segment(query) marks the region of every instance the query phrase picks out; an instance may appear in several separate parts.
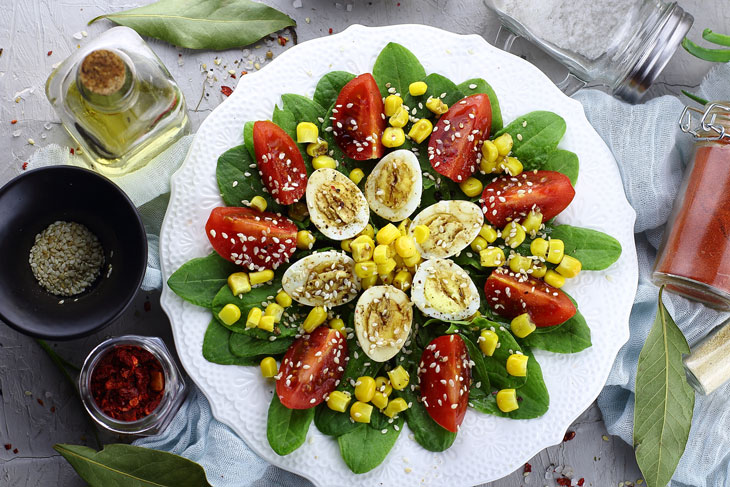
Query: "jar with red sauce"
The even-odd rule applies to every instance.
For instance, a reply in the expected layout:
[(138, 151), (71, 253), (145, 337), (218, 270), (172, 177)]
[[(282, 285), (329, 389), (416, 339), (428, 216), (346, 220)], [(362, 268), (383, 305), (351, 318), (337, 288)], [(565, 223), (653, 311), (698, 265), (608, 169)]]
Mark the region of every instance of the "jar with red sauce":
[(103, 342), (90, 352), (83, 365), (79, 379), (79, 388), (84, 406), (93, 419), (102, 427), (116, 433), (147, 436), (159, 433), (168, 425), (184, 400), (187, 390), (184, 380), (171, 354), (161, 338), (127, 335), (109, 339)]
[(667, 290), (703, 303), (710, 307), (722, 310), (730, 310), (730, 102), (709, 103), (704, 111), (688, 107), (683, 111), (680, 123), (681, 130), (695, 137), (695, 147), (692, 159), (686, 169), (683, 182), (664, 233), (664, 239), (654, 266), (652, 281), (658, 285), (665, 285)]

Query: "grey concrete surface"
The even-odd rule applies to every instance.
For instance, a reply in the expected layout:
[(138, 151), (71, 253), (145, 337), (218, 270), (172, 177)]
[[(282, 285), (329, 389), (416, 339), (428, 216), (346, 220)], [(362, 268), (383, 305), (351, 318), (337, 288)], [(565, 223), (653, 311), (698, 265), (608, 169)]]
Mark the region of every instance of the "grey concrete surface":
[[(136, 7), (150, 2), (126, 0), (0, 0), (0, 144), (3, 148), (0, 163), (0, 185), (20, 173), (34, 150), (49, 143), (72, 144), (44, 96), (44, 83), (54, 64), (63, 60), (79, 46), (111, 26), (106, 20), (87, 27), (87, 21), (98, 15)], [(56, 442), (94, 444), (94, 437), (85, 414), (72, 389), (34, 341), (0, 324), (0, 485), (16, 487), (56, 486), (69, 487), (85, 485), (51, 446)], [(354, 23), (374, 26), (407, 23), (423, 23), (459, 33), (478, 33), (493, 42), (499, 23), (481, 1), (448, 0), (302, 0), (300, 9), (290, 0), (268, 0), (264, 1), (292, 16), (298, 23), (296, 30), (299, 42), (337, 32)], [(576, 438), (539, 452), (530, 462), (533, 472), (525, 477), (521, 471), (487, 485), (491, 487), (505, 487), (557, 485), (544, 474), (552, 466), (568, 466), (590, 486), (632, 485), (641, 477), (631, 448), (617, 438), (608, 437), (598, 408), (594, 405), (571, 426)], [(225, 98), (220, 92), (220, 85), (236, 86), (226, 70), (255, 70), (246, 59), (264, 66), (268, 49), (275, 55), (294, 44), (290, 41), (283, 47), (272, 41), (262, 41), (248, 48), (216, 52), (184, 50), (153, 40), (148, 41), (178, 81), (189, 104), (194, 129)], [(116, 324), (88, 338), (51, 344), (62, 356), (79, 365), (88, 351), (106, 337), (128, 333), (159, 335), (172, 345), (169, 323), (159, 307), (159, 294), (140, 292), (132, 306)], [(674, 94), (697, 85), (711, 65), (695, 59), (680, 49), (648, 95)], [(730, 10), (724, 0), (685, 0), (678, 2), (696, 18), (691, 34), (696, 40), (705, 26), (720, 32), (730, 32)], [(523, 43), (516, 43), (516, 52), (557, 77), (559, 72), (540, 52)], [(214, 79), (207, 79), (203, 63), (214, 70)], [(8, 451), (1, 446), (6, 444), (13, 445)], [(291, 32), (281, 34), (291, 39)]]

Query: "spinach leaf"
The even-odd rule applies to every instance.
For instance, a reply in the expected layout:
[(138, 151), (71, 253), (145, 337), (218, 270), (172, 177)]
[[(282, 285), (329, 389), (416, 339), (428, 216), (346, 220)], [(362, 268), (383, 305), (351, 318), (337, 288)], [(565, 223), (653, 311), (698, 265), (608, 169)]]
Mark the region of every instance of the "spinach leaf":
[(553, 327), (539, 328), (525, 338), (519, 340), (522, 344), (533, 348), (537, 348), (556, 353), (577, 353), (591, 346), (591, 333), (585, 319), (579, 311), (572, 318), (561, 324)]
[(277, 104), (274, 108), (274, 111), (272, 115), (272, 121), (286, 132), (294, 140), (296, 140), (296, 129), (297, 121), (292, 112), (279, 108)]
[(294, 341), (294, 337), (286, 338), (281, 338), (271, 341), (267, 339), (263, 340), (241, 333), (231, 333), (229, 340), (229, 347), (231, 352), (238, 357), (246, 358), (251, 357), (255, 357), (263, 355), (278, 355), (284, 353)]
[(576, 258), (581, 262), (583, 270), (602, 270), (608, 268), (620, 257), (622, 250), (621, 244), (614, 238), (600, 231), (566, 225), (556, 225), (553, 230), (551, 237), (563, 240), (565, 248), (565, 254)]
[(338, 442), (343, 459), (352, 472), (357, 474), (367, 472), (381, 464), (397, 440), (404, 421), (402, 416), (396, 419), (385, 431), (376, 430), (365, 424), (360, 424), (350, 432), (338, 437)]
[(279, 455), (283, 456), (291, 453), (301, 446), (304, 442), (311, 423), (314, 416), (314, 408), (302, 409), (290, 409), (281, 404), (277, 394), (274, 392), (268, 413), (267, 424), (267, 438), (272, 449)]
[(267, 202), (267, 210), (277, 212), (282, 211), (282, 206), (277, 203), (268, 192), (262, 191), (263, 184), (254, 160), (244, 145), (239, 145), (223, 153), (218, 160), (216, 171), (216, 177), (219, 189), (224, 202), (227, 206), (244, 206), (256, 196), (262, 196)]
[(540, 169), (555, 171), (559, 172), (567, 176), (570, 180), (572, 185), (575, 186), (579, 172), (579, 160), (577, 155), (570, 151), (559, 149), (548, 154), (547, 159)]
[(223, 285), (225, 285), (230, 274), (238, 271), (239, 267), (214, 252), (206, 257), (192, 259), (184, 264), (169, 277), (167, 284), (171, 290), (183, 299), (195, 305), (208, 308), (212, 307), (213, 299)]
[(471, 369), (473, 380), (472, 387), (481, 389), (487, 393), (491, 390), (489, 376), (485, 362), (486, 358), (474, 340), (465, 333), (459, 333), (466, 346), (471, 360), (474, 364)]
[(492, 394), (485, 394), (481, 389), (474, 389), (470, 390), (469, 405), (480, 412), (513, 419), (530, 419), (539, 417), (547, 412), (549, 405), (549, 394), (543, 378), (540, 366), (536, 359), (529, 349), (525, 349), (524, 353), (529, 356), (527, 367), (528, 373), (527, 382), (516, 390), (519, 403), (519, 409), (508, 413), (502, 412), (496, 405), (496, 396)]
[(490, 132), (492, 135), (503, 128), (503, 121), (499, 102), (496, 94), (492, 88), (484, 79), (478, 78), (473, 78), (465, 81), (457, 86), (460, 91), (466, 96), (467, 96), (479, 93), (487, 94), (490, 101), (492, 117), (492, 122)]
[(394, 88), (395, 93), (399, 93), (403, 97), (408, 91), (409, 85), (426, 77), (426, 71), (413, 53), (403, 46), (393, 42), (389, 42), (379, 54), (373, 67), (372, 73), (380, 89), (382, 97), (389, 95), (388, 86)]
[(484, 357), (484, 364), (487, 370), (490, 381), (492, 385), (501, 389), (506, 388), (518, 388), (524, 385), (529, 377), (529, 368), (528, 371), (528, 378), (524, 377), (516, 377), (509, 374), (506, 369), (506, 362), (508, 357), (513, 353), (520, 352), (524, 352), (508, 329), (500, 323), (496, 322), (492, 322), (483, 318), (477, 318), (472, 323), (478, 327), (490, 329), (498, 335), (499, 341), (496, 349), (491, 357)]
[(215, 319), (212, 319), (207, 328), (204, 339), (202, 350), (203, 357), (210, 362), (225, 365), (256, 365), (260, 361), (253, 357), (239, 357), (233, 354), (229, 347), (229, 342), (232, 332), (222, 325)]
[(333, 71), (324, 75), (317, 84), (313, 97), (314, 102), (318, 103), (322, 107), (328, 107), (334, 104), (342, 88), (350, 81), (355, 78), (355, 75), (344, 71)]
[(514, 143), (512, 152), (522, 163), (525, 170), (540, 169), (547, 159), (548, 155), (555, 150), (566, 130), (566, 124), (563, 118), (554, 113), (546, 111), (535, 111), (519, 117), (494, 135), (495, 137), (506, 133), (511, 135)]
[[(427, 90), (425, 94), (418, 96), (411, 95), (408, 90), (402, 94), (405, 106), (410, 110), (409, 114), (417, 118), (435, 118), (435, 114), (428, 109), (425, 104), (430, 97), (439, 98), (446, 104), (450, 106), (463, 98), (463, 94), (451, 80), (437, 73), (431, 73), (422, 80), (427, 84)], [(442, 93), (446, 96), (441, 98)]]
[(301, 307), (293, 306), (286, 308), (280, 323), (275, 325), (273, 335), (266, 331), (256, 328), (247, 329), (245, 325), (250, 310), (256, 307), (265, 308), (266, 303), (273, 302), (274, 298), (281, 286), (281, 277), (277, 276), (272, 283), (254, 288), (248, 293), (238, 296), (233, 295), (228, 285), (222, 286), (213, 300), (212, 310), (216, 319), (222, 308), (227, 304), (235, 304), (241, 311), (241, 317), (237, 322), (229, 326), (225, 324), (226, 328), (236, 333), (242, 333), (263, 340), (268, 340), (270, 336), (285, 337), (296, 335), (297, 329), (297, 322), (300, 317)]
[[(284, 94), (281, 96), (283, 104), (283, 109), (290, 112), (293, 116), (297, 123), (304, 122), (310, 122), (316, 125), (320, 124), (319, 119), (324, 117), (327, 109), (316, 102), (304, 96), (296, 94)], [(293, 138), (296, 142), (296, 133)]]
[[(244, 144), (249, 154), (252, 161), (256, 161), (256, 157), (253, 138), (253, 132), (254, 122), (249, 121), (244, 124)], [(255, 172), (258, 174), (258, 171)]]

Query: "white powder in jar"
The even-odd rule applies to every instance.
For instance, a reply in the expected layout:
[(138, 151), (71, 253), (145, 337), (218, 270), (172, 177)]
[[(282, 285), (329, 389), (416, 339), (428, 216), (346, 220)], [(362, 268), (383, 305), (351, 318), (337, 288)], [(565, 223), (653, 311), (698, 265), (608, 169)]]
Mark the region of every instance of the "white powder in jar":
[(628, 35), (642, 2), (635, 0), (573, 0), (569, 1), (557, 0), (499, 0), (495, 2), (501, 10), (524, 26), (535, 36), (565, 50), (574, 52), (591, 60), (596, 59), (608, 51), (615, 39)]

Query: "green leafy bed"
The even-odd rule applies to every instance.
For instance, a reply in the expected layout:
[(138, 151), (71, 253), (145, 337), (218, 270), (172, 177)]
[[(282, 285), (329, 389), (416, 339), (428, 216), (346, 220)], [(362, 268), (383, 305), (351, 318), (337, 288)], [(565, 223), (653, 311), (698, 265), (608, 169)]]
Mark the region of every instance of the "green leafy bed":
[[(481, 317), (469, 322), (445, 323), (427, 318), (415, 307), (412, 334), (403, 351), (386, 364), (369, 360), (352, 334), (354, 302), (331, 310), (347, 324), (350, 359), (338, 389), (352, 392), (354, 379), (365, 375), (374, 377), (401, 364), (409, 371), (413, 387), (393, 392), (393, 397), (402, 396), (411, 408), (392, 420), (375, 410), (370, 424), (353, 423), (348, 414), (331, 411), (325, 403), (306, 410), (290, 410), (283, 406), (275, 393), (268, 413), (267, 436), (273, 450), (283, 456), (302, 446), (312, 421), (321, 432), (337, 439), (344, 462), (354, 473), (364, 473), (382, 463), (407, 422), (418, 444), (431, 451), (443, 451), (451, 446), (457, 435), (436, 424), (419, 400), (417, 363), (425, 346), (434, 338), (447, 333), (457, 333), (465, 340), (472, 362), (473, 385), (469, 395), (469, 405), (480, 412), (519, 420), (539, 417), (549, 409), (549, 397), (533, 347), (557, 353), (575, 353), (592, 346), (590, 329), (580, 312), (561, 325), (539, 329), (521, 340), (510, 332), (508, 322), (494, 314), (482, 298)], [(250, 308), (264, 306), (276, 296), (287, 264), (278, 268), (274, 281), (240, 296), (233, 296), (225, 282), (229, 274), (241, 269), (214, 254), (187, 262), (171, 276), (167, 283), (180, 298), (213, 311), (201, 352), (211, 362), (228, 365), (257, 365), (265, 355), (280, 359), (296, 336), (309, 308), (293, 304), (272, 334), (259, 329), (246, 329), (243, 324)], [(577, 155), (557, 147), (566, 129), (565, 121), (554, 113), (542, 111), (528, 113), (503, 126), (497, 96), (484, 79), (470, 79), (457, 84), (436, 73), (427, 74), (415, 56), (401, 45), (390, 43), (381, 51), (372, 72), (384, 97), (389, 86), (404, 94), (404, 105), (416, 108), (416, 117), (435, 117), (421, 106), (430, 95), (446, 94), (443, 99), (448, 105), (476, 92), (488, 94), (493, 110), (492, 137), (510, 132), (514, 141), (513, 153), (527, 169), (549, 169), (566, 174), (575, 185), (579, 167)], [(358, 166), (367, 174), (375, 162), (349, 160), (338, 147), (328, 127), (332, 110), (341, 88), (356, 75), (336, 70), (325, 75), (318, 83), (312, 99), (296, 94), (283, 94), (281, 107), (275, 107), (271, 119), (295, 139), (296, 124), (305, 121), (317, 124), (343, 174)], [(244, 145), (233, 147), (219, 157), (216, 176), (224, 203), (235, 207), (257, 195), (265, 197), (270, 211), (287, 211), (261, 190), (262, 182), (254, 168), (252, 121), (244, 126)], [(622, 248), (614, 238), (597, 231), (547, 222), (544, 232), (564, 241), (566, 254), (579, 258), (585, 271), (605, 269), (618, 259)], [(468, 199), (455, 183), (438, 176), (427, 159), (426, 145), (407, 140), (404, 147), (415, 150), (424, 173), (421, 209), (441, 199)], [(468, 271), (478, 288), (482, 289), (491, 269), (480, 266), (479, 257), (467, 249), (452, 259)], [(511, 350), (529, 355), (527, 377), (515, 377), (507, 373), (506, 362)], [(504, 388), (516, 388), (520, 407), (506, 414), (497, 407), (495, 391)], [(500, 345), (492, 356), (485, 356), (476, 345), (482, 328), (491, 328), (499, 335)], [(242, 318), (232, 326), (225, 326), (216, 315), (227, 303), (234, 303), (242, 310)], [(312, 252), (340, 245), (319, 236), (314, 250), (294, 253), (291, 263)], [(430, 90), (419, 98), (408, 95), (408, 86), (419, 79), (426, 82)], [(516, 251), (529, 255), (529, 244), (522, 244)], [(311, 158), (302, 150), (307, 169), (311, 172)], [(373, 217), (373, 227), (380, 228), (384, 222)], [(486, 184), (494, 177), (476, 174)]]

